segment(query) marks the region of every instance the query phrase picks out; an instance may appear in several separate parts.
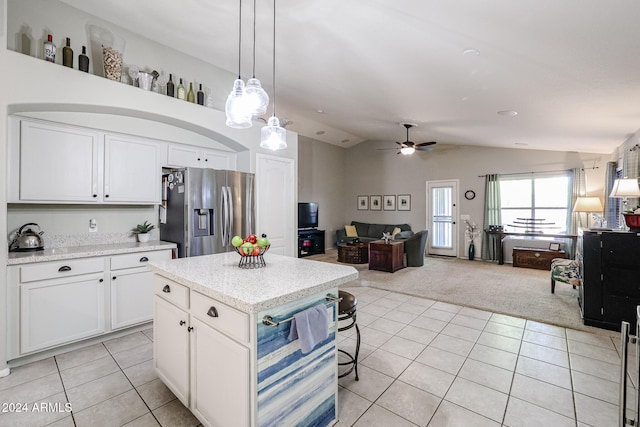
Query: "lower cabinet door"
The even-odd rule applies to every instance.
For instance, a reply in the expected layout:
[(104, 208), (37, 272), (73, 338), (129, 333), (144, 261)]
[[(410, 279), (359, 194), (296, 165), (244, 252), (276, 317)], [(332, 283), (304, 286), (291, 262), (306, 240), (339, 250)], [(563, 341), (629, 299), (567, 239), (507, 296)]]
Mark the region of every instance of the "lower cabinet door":
[(21, 323), (20, 342), (20, 352), (24, 354), (49, 347), (68, 343), (105, 332), (104, 305), (104, 283), (102, 275), (93, 275), (89, 277), (78, 276), (72, 281), (67, 280), (43, 281), (20, 285), (20, 319)]
[(241, 345), (204, 323), (192, 317), (191, 351), (192, 411), (205, 425), (241, 427), (250, 425), (250, 395), (249, 378), (250, 367), (249, 362), (250, 356), (249, 349)]
[(145, 322), (152, 320), (153, 314), (153, 298), (154, 294), (153, 285), (153, 273), (149, 271), (124, 274), (112, 271), (111, 284), (111, 329), (117, 329)]

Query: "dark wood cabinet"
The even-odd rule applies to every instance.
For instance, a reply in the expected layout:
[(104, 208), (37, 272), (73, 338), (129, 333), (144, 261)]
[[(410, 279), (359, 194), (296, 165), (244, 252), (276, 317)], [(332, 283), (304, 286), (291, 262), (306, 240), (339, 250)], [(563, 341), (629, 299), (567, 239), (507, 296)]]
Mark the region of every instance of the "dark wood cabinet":
[(298, 229), (298, 257), (300, 258), (312, 255), (321, 254), (325, 254), (325, 230), (309, 229)]
[(385, 243), (381, 240), (372, 242), (369, 245), (369, 269), (390, 272), (394, 272), (400, 269), (404, 268), (403, 259), (404, 261), (404, 242), (400, 241), (392, 241), (389, 243)]
[(640, 233), (611, 231), (584, 231), (579, 239), (577, 255), (579, 262), (582, 281), (579, 300), (584, 324), (619, 331), (623, 320), (629, 322), (633, 331), (636, 323), (636, 308), (640, 303)]

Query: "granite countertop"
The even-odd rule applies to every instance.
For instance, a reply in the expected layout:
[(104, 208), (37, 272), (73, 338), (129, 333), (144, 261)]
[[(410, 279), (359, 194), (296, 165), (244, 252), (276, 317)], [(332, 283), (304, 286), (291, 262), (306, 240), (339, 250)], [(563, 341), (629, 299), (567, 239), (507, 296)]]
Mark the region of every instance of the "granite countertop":
[(32, 263), (80, 258), (123, 254), (175, 248), (177, 244), (163, 241), (151, 241), (144, 243), (130, 242), (120, 243), (88, 245), (45, 249), (41, 251), (31, 252), (9, 252), (8, 257), (7, 265), (18, 265)]
[(186, 286), (193, 290), (204, 294), (246, 313), (255, 313), (297, 300), (306, 296), (333, 288), (358, 278), (358, 271), (353, 267), (295, 258), (268, 253), (264, 255), (266, 267), (246, 270), (238, 267), (240, 256), (234, 252), (178, 259), (168, 261), (152, 262), (147, 265), (152, 271)]

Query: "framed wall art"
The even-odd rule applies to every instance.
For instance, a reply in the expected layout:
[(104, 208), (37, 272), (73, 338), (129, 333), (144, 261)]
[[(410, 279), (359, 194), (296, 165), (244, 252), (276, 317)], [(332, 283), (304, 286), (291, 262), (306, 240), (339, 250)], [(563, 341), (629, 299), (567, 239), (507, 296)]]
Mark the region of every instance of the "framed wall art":
[(360, 210), (368, 210), (369, 208), (369, 200), (368, 196), (357, 196), (357, 209)]
[(370, 210), (382, 210), (382, 196), (378, 195), (372, 195), (374, 196), (370, 196)]
[(394, 195), (385, 195), (383, 201), (383, 209), (391, 211), (396, 210), (396, 196)]
[(406, 194), (404, 195), (398, 195), (397, 198), (397, 210), (400, 211), (410, 211), (411, 209), (411, 195)]

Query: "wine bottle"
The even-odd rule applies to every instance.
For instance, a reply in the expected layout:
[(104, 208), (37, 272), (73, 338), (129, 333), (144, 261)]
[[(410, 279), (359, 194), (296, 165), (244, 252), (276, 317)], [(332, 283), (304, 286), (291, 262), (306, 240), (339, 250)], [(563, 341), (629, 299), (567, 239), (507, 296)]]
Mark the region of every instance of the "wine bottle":
[(175, 86), (172, 80), (172, 74), (170, 74), (169, 80), (167, 83), (166, 88), (166, 92), (167, 96), (174, 97), (175, 90)]
[(63, 48), (62, 50), (63, 56), (63, 65), (67, 67), (73, 68), (73, 51), (70, 45), (70, 39), (68, 36), (66, 39), (66, 44)]
[(44, 43), (44, 59), (49, 62), (55, 62), (56, 51), (56, 47), (52, 40), (52, 36), (50, 33), (48, 36), (48, 41)]
[(87, 55), (86, 54), (86, 46), (82, 46), (82, 53), (79, 55), (78, 60), (78, 66), (80, 71), (87, 72), (88, 74), (89, 68), (89, 59)]
[(195, 97), (193, 89), (193, 85), (191, 81), (190, 83), (189, 90), (187, 96), (187, 101), (193, 103), (195, 103)]
[(180, 78), (179, 83), (177, 90), (177, 97), (180, 99), (185, 100), (185, 87), (184, 89), (182, 78)]
[(202, 84), (199, 84), (199, 89), (197, 93), (197, 103), (200, 105), (204, 105), (204, 93), (202, 89)]

